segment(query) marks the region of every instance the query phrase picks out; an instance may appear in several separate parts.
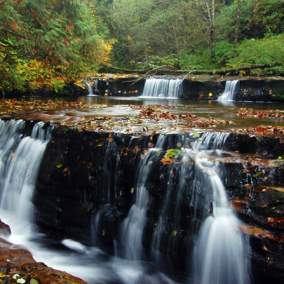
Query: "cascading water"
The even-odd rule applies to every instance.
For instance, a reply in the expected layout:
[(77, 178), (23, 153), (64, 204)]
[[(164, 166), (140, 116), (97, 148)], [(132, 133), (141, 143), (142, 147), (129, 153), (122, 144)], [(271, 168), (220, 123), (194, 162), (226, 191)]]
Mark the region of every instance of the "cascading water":
[(208, 151), (201, 151), (201, 147), (205, 148), (209, 145), (215, 149), (220, 148), (226, 139), (226, 134), (222, 135), (218, 134), (215, 138), (210, 134), (206, 133), (201, 139), (204, 143), (200, 142), (194, 145), (193, 151), (190, 155), (194, 158), (196, 164), (197, 170), (201, 172), (206, 183), (206, 188), (211, 190), (212, 199), (210, 203), (211, 205), (208, 211), (210, 215), (206, 218), (201, 227), (194, 250), (193, 257), (193, 278), (188, 282), (199, 284), (225, 284), (229, 283), (234, 284), (246, 284), (250, 283), (249, 274), (249, 245), (240, 230), (240, 222), (234, 213), (227, 198), (225, 188), (218, 174), (218, 165), (209, 159), (209, 155)]
[(162, 265), (163, 267), (163, 257), (160, 252), (163, 233), (167, 230), (167, 216), (169, 215), (169, 211), (171, 210), (170, 204), (172, 199), (175, 199), (175, 193), (176, 195), (175, 189), (176, 185), (175, 183), (177, 179), (178, 173), (178, 169), (179, 165), (172, 164), (169, 170), (169, 176), (167, 180), (167, 184), (166, 193), (165, 197), (163, 201), (163, 205), (160, 213), (157, 225), (154, 230), (151, 251), (152, 249), (152, 257), (155, 263), (161, 267)]
[(24, 122), (20, 120), (16, 121), (12, 120), (7, 122), (2, 123), (1, 140), (8, 140), (6, 144), (0, 146), (1, 156), (1, 164), (2, 168), (1, 177), (1, 190), (0, 208), (10, 213), (23, 223), (31, 225), (33, 217), (33, 209), (32, 198), (38, 171), (45, 149), (50, 137), (50, 133), (44, 129), (44, 123), (38, 122), (33, 128), (31, 135), (32, 136), (22, 137), (18, 130), (24, 126)]
[(148, 78), (146, 81), (143, 92), (142, 97), (163, 98), (180, 98), (182, 94), (182, 86), (183, 80), (181, 79), (175, 79), (153, 78)]
[(193, 146), (194, 150), (196, 150), (196, 151), (204, 149), (204, 150), (215, 149), (220, 149), (223, 147), (227, 140), (230, 134), (225, 132), (205, 132), (200, 138)]
[(234, 101), (235, 97), (239, 90), (239, 80), (235, 80), (231, 81), (226, 81), (225, 89), (223, 93), (218, 97), (218, 101), (221, 102), (227, 102)]
[[(139, 167), (137, 178), (136, 189), (136, 198), (135, 202), (131, 208), (127, 217), (124, 221), (122, 225), (121, 233), (121, 237), (122, 255), (128, 259), (135, 260), (139, 260), (143, 258), (143, 238), (144, 228), (146, 224), (147, 218), (147, 212), (149, 200), (149, 194), (147, 188), (147, 182), (153, 166), (155, 162), (159, 160), (159, 148), (151, 148), (145, 156), (140, 162)], [(158, 140), (156, 145), (162, 146), (162, 141), (164, 141), (164, 135), (162, 138)]]
[(110, 204), (117, 198), (116, 193), (117, 195), (116, 188), (116, 179), (117, 169), (120, 157), (118, 152), (116, 143), (110, 142), (109, 142), (107, 146), (107, 147), (104, 160), (104, 167), (103, 165), (104, 171), (104, 179), (107, 196), (106, 197), (106, 202)]
[[(190, 283), (207, 284), (249, 284), (249, 269), (246, 262), (248, 250), (246, 242), (239, 229), (240, 223), (230, 206), (224, 187), (218, 173), (218, 165), (209, 158), (210, 152), (219, 153), (215, 150), (223, 148), (228, 138), (228, 133), (206, 133), (194, 144), (192, 149), (188, 148), (190, 139), (184, 138), (178, 145), (180, 155), (176, 162), (168, 167), (166, 189), (157, 224), (153, 233), (152, 252), (153, 260), (160, 262), (160, 250), (164, 245), (161, 241), (167, 231), (168, 224), (172, 233), (182, 218), (180, 205), (184, 200), (184, 193), (188, 193), (189, 185), (194, 177), (194, 166), (198, 174), (198, 179), (203, 180), (196, 188), (202, 187), (210, 200), (203, 207), (207, 207), (211, 201), (210, 216), (204, 221), (199, 232), (194, 252), (193, 262), (195, 263), (193, 276)], [(101, 257), (105, 254), (94, 247), (86, 247), (71, 240), (64, 240), (62, 244), (76, 252), (75, 257), (71, 257), (70, 253), (55, 253), (30, 240), (37, 234), (32, 225), (33, 219), (32, 196), (36, 181), (37, 172), (46, 146), (51, 136), (44, 129), (43, 123), (39, 123), (34, 126), (31, 136), (24, 137), (21, 133), (24, 125), (23, 121), (10, 121), (4, 122), (0, 120), (0, 190), (1, 218), (11, 224), (13, 233), (11, 238), (14, 242), (26, 245), (32, 252), (36, 258), (56, 268), (65, 270), (82, 277), (91, 283), (174, 283), (161, 273), (149, 272), (146, 265), (134, 261), (130, 262), (122, 259)], [(143, 240), (147, 218), (147, 213), (150, 201), (148, 189), (157, 165), (160, 161), (167, 147), (172, 147), (167, 135), (160, 135), (154, 148), (149, 150), (140, 161), (137, 173), (136, 190), (136, 199), (121, 227), (121, 236), (119, 251), (125, 258), (133, 260), (140, 260), (144, 258)], [(115, 145), (109, 143), (104, 163), (105, 178), (111, 178), (108, 173), (116, 170), (119, 159)], [(111, 203), (115, 179), (107, 182), (106, 202)], [(172, 204), (175, 209), (171, 215)], [(167, 219), (172, 215), (169, 223)]]
[[(85, 82), (86, 87), (87, 85), (88, 94), (87, 96), (89, 97), (96, 96), (94, 93), (93, 87), (91, 83), (86, 81)], [(95, 81), (95, 93), (97, 90), (97, 81)]]
[[(10, 155), (20, 140), (21, 138), (21, 131), (25, 124), (23, 120), (10, 120), (6, 122), (2, 120), (0, 120), (0, 187), (3, 188), (3, 184), (5, 181), (5, 173), (6, 175), (5, 167), (8, 162)], [(2, 192), (1, 191), (0, 194), (0, 198), (2, 194)]]

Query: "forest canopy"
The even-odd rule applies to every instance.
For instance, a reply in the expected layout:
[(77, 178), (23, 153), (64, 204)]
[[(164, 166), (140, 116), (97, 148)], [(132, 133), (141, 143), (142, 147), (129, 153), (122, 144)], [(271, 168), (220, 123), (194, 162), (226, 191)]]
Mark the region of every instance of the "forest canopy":
[(284, 39), (284, 2), (277, 0), (143, 0), (118, 0), (112, 1), (98, 0), (100, 14), (108, 26), (115, 41), (113, 52), (113, 61), (119, 65), (136, 66), (140, 64), (144, 66), (151, 65), (171, 65), (183, 69), (208, 69), (226, 67), (234, 67), (251, 64), (284, 63), (283, 47)]
[(134, 69), (145, 69), (160, 66), (186, 70), (198, 69), (209, 70), (224, 68), (236, 68), (256, 64), (271, 64), (275, 66), (264, 72), (283, 73), (284, 51), (284, 1), (275, 0), (84, 0), (0, 0), (0, 73), (1, 79), (0, 90), (35, 88), (46, 85), (56, 90), (61, 88), (65, 83), (73, 80), (83, 73), (96, 71), (106, 66)]

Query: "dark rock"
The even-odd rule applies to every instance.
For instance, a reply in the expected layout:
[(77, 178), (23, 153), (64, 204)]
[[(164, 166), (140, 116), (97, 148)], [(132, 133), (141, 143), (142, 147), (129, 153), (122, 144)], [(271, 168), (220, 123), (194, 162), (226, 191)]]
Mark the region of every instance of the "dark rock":
[(202, 100), (210, 100), (217, 99), (217, 98), (223, 91), (225, 86), (225, 82), (213, 81), (198, 81), (184, 80), (183, 87), (183, 98), (187, 99)]
[(98, 87), (100, 95), (111, 96), (137, 96), (141, 94), (142, 94), (144, 85), (145, 83), (145, 79), (141, 78), (140, 79), (135, 77), (131, 77), (127, 78), (121, 78), (113, 79), (111, 78), (107, 80), (108, 79), (99, 79), (98, 82)]
[(8, 225), (1, 221), (1, 218), (0, 220), (0, 236), (4, 236), (6, 237), (10, 235), (11, 234), (11, 230), (9, 226), (10, 225)]
[(84, 95), (87, 95), (87, 90), (79, 86), (74, 83), (67, 83), (60, 91), (56, 92), (50, 88), (29, 89), (28, 89), (24, 91), (14, 90), (7, 92), (5, 92), (5, 98), (13, 98), (32, 97), (30, 96), (37, 97), (41, 97), (39, 98), (45, 97), (49, 98), (60, 97), (76, 97)]

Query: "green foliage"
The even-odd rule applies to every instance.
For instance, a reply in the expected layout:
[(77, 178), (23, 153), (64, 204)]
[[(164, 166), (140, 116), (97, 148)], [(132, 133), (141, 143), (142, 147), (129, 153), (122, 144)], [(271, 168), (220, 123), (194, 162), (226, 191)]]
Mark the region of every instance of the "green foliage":
[[(189, 69), (202, 69), (207, 70), (225, 67), (236, 67), (244, 65), (281, 62), (281, 43), (283, 46), (284, 20), (284, 2), (277, 0), (250, 0), (214, 1), (202, 0), (143, 0), (139, 1), (133, 0), (118, 0), (114, 1), (99, 0), (95, 3), (100, 3), (99, 13), (110, 28), (111, 34), (116, 41), (113, 51), (113, 64), (128, 67), (143, 67), (149, 68), (159, 66), (170, 66), (174, 68)], [(213, 22), (213, 35), (210, 39), (210, 25), (207, 5), (213, 5), (215, 10)]]
[[(284, 2), (277, 0), (240, 0), (240, 39), (257, 38), (261, 38), (268, 34), (278, 34), (284, 32)], [(237, 5), (237, 1), (233, 1), (232, 5), (226, 6), (221, 9), (219, 14), (216, 20), (216, 25), (219, 32), (219, 39), (224, 39), (225, 38), (231, 41), (235, 40), (236, 25)]]
[(154, 68), (158, 66), (161, 66), (167, 68), (179, 68), (179, 60), (177, 56), (173, 54), (166, 56), (164, 56), (150, 55), (145, 62), (138, 64), (140, 63), (136, 64), (141, 68)]
[(197, 53), (190, 53), (182, 52), (179, 56), (179, 63), (182, 69), (186, 70), (205, 69), (210, 69), (215, 67), (210, 61), (210, 55), (208, 50), (206, 49), (202, 49), (204, 50), (201, 50)]
[(235, 46), (231, 43), (227, 41), (220, 41), (216, 43), (215, 50), (215, 60), (216, 64), (218, 67), (225, 66), (230, 59), (234, 57), (236, 53), (235, 48)]
[[(163, 65), (178, 65), (169, 58), (173, 53), (175, 56), (183, 50), (194, 50), (197, 44), (203, 46), (207, 44), (206, 34), (206, 24), (201, 19), (193, 10), (191, 1), (181, 0), (162, 1), (152, 0), (145, 0), (141, 1), (133, 0), (117, 0), (107, 5), (106, 1), (103, 1), (104, 6), (100, 8), (100, 14), (108, 24), (111, 32), (116, 41), (113, 51), (113, 57), (114, 63), (119, 65), (124, 64), (130, 66), (136, 65), (140, 63), (147, 65), (158, 62)], [(97, 3), (102, 2), (97, 0)]]
[(179, 69), (200, 69), (207, 70), (226, 67), (240, 67), (252, 64), (270, 64), (279, 63), (283, 65), (269, 69), (269, 72), (283, 72), (284, 12), (284, 2), (277, 0), (234, 0), (230, 1), (196, 0), (80, 0), (0, 0), (0, 92), (13, 89), (22, 90), (29, 88), (35, 89), (43, 87), (51, 88), (58, 92), (62, 89), (64, 83), (76, 80), (80, 75), (98, 70), (102, 66), (112, 64), (120, 67), (137, 68), (155, 68), (163, 66)]
[(253, 64), (275, 64), (279, 63), (280, 64), (284, 62), (284, 34), (281, 35), (269, 37), (261, 39), (252, 39), (243, 41), (236, 49), (236, 56), (232, 58), (228, 61), (228, 64), (233, 67), (238, 67)]

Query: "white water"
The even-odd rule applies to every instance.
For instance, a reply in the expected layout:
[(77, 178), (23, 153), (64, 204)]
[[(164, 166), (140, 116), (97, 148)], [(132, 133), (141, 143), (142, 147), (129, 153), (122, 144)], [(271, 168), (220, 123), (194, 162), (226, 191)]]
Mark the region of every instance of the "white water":
[(167, 181), (167, 185), (166, 192), (161, 211), (159, 215), (158, 223), (155, 227), (153, 235), (152, 240), (151, 254), (154, 261), (157, 265), (162, 266), (164, 260), (163, 257), (160, 252), (162, 239), (162, 235), (166, 228), (167, 223), (166, 218), (168, 212), (167, 211), (171, 210), (170, 206), (170, 202), (173, 197), (174, 199), (173, 193), (175, 193), (175, 187), (173, 183), (174, 176), (172, 172), (174, 166), (173, 164), (170, 168), (170, 173)]
[[(84, 267), (78, 260), (70, 258), (70, 254), (58, 254), (44, 247), (37, 242), (41, 236), (36, 230), (33, 220), (34, 214), (32, 199), (36, 183), (37, 175), (44, 152), (50, 137), (49, 130), (43, 130), (44, 124), (41, 122), (37, 123), (33, 128), (31, 136), (23, 137), (21, 131), (25, 123), (20, 120), (17, 121), (13, 120), (5, 122), (0, 119), (0, 162), (1, 166), (0, 189), (1, 196), (0, 201), (0, 218), (11, 226), (12, 234), (8, 240), (13, 243), (23, 245), (29, 249), (37, 261), (43, 261), (47, 264), (55, 268), (68, 271), (81, 276), (92, 275), (93, 271), (88, 267)], [(67, 244), (73, 244), (69, 240)]]
[(205, 141), (205, 144), (200, 143), (194, 146), (191, 154), (194, 158), (196, 164), (197, 170), (201, 171), (206, 182), (206, 189), (212, 191), (211, 209), (208, 208), (208, 211), (212, 211), (209, 217), (206, 218), (201, 227), (193, 254), (193, 279), (190, 280), (190, 283), (199, 284), (246, 284), (250, 283), (249, 270), (249, 247), (247, 242), (240, 230), (240, 222), (234, 213), (230, 205), (227, 197), (225, 188), (218, 173), (218, 164), (209, 160), (208, 151), (204, 151), (200, 150), (200, 145), (207, 146), (213, 141), (213, 148), (221, 147), (221, 140), (223, 143), (226, 141), (225, 134), (222, 136), (218, 135), (214, 139), (211, 134), (205, 134), (201, 141)]
[(226, 81), (225, 89), (223, 93), (218, 97), (218, 101), (221, 102), (230, 102), (234, 101), (236, 95), (238, 91), (239, 85), (239, 80), (234, 80), (232, 81)]
[(200, 138), (193, 146), (194, 150), (196, 150), (196, 151), (204, 149), (204, 150), (215, 149), (220, 149), (223, 147), (227, 140), (230, 134), (225, 132), (205, 132)]
[(88, 95), (86, 96), (91, 97), (96, 96), (94, 93), (93, 88), (91, 83), (86, 81), (85, 83), (87, 87), (88, 91)]
[(32, 198), (36, 183), (37, 174), (50, 134), (43, 129), (43, 123), (36, 124), (30, 137), (23, 137), (21, 131), (24, 125), (24, 121), (17, 121), (13, 120), (6, 122), (0, 120), (0, 187), (1, 199), (0, 216), (2, 220), (10, 225), (12, 230), (12, 234), (8, 240), (16, 244), (22, 245), (26, 247), (30, 250), (37, 261), (41, 261), (54, 268), (59, 269), (80, 277), (90, 283), (119, 283), (123, 284), (136, 283), (160, 283), (171, 284), (175, 283), (161, 273), (148, 270), (147, 266), (138, 262), (129, 261), (108, 256), (98, 248), (94, 247), (87, 247), (73, 240), (67, 239), (62, 241), (62, 245), (70, 250), (57, 252), (47, 247), (42, 241), (44, 236), (38, 233), (33, 222), (33, 213)]
[[(23, 121), (14, 121), (4, 122), (0, 120), (0, 186), (1, 200), (0, 217), (12, 227), (11, 241), (28, 247), (38, 261), (42, 261), (55, 268), (60, 269), (81, 277), (91, 283), (174, 283), (160, 273), (149, 273), (144, 265), (138, 262), (106, 257), (102, 251), (93, 247), (87, 247), (72, 240), (63, 240), (61, 244), (75, 252), (54, 252), (34, 240), (42, 237), (37, 233), (33, 224), (33, 213), (32, 198), (35, 187), (37, 174), (45, 148), (49, 139), (49, 134), (43, 130), (43, 124), (39, 123), (34, 127), (31, 137), (22, 137), (21, 133), (24, 123)], [(213, 214), (206, 219), (200, 231), (194, 254), (194, 260), (196, 264), (194, 272), (194, 283), (203, 284), (215, 283), (220, 284), (249, 284), (248, 270), (246, 263), (248, 249), (239, 228), (240, 224), (229, 204), (224, 187), (218, 173), (218, 165), (208, 160), (208, 151), (201, 151), (201, 145), (205, 148), (220, 148), (226, 141), (226, 134), (218, 134), (206, 134), (201, 137), (199, 146), (194, 147), (190, 154), (194, 159), (198, 167), (208, 181), (207, 187), (213, 191)], [(149, 175), (153, 169), (152, 164), (159, 159), (158, 155), (159, 149), (155, 148), (148, 152), (140, 163), (138, 175), (136, 201), (124, 223), (122, 242), (126, 245), (124, 255), (130, 259), (143, 259), (143, 233), (147, 218), (147, 209), (149, 201), (149, 195), (146, 188)], [(160, 136), (156, 145), (162, 149), (166, 136)]]
[(142, 245), (144, 229), (147, 219), (146, 215), (149, 201), (149, 194), (146, 185), (148, 178), (152, 168), (151, 166), (156, 158), (157, 159), (156, 148), (148, 150), (149, 151), (141, 161), (140, 161), (138, 174), (137, 178), (136, 193), (136, 198), (135, 202), (131, 208), (127, 217), (124, 221), (122, 225), (121, 234), (121, 245), (123, 248), (122, 255), (126, 258), (132, 260), (138, 260), (143, 258), (143, 243)]
[(150, 78), (146, 80), (146, 81), (143, 92), (142, 97), (149, 98), (172, 98), (176, 99), (182, 96), (182, 86), (183, 80), (181, 79), (170, 79), (154, 78)]
[(127, 217), (123, 222), (121, 228), (120, 241), (122, 249), (122, 256), (128, 259), (133, 260), (139, 260), (143, 259), (143, 241), (144, 229), (146, 224), (147, 218), (147, 212), (149, 200), (149, 195), (147, 187), (147, 182), (150, 174), (152, 170), (153, 163), (159, 159), (159, 151), (163, 146), (166, 140), (166, 135), (161, 134), (158, 138), (155, 148), (150, 149), (140, 162), (137, 175), (136, 192), (136, 198), (135, 202), (131, 208)]
[(1, 198), (0, 207), (9, 211), (16, 215), (18, 219), (27, 220), (31, 222), (34, 214), (32, 209), (33, 205), (31, 201), (35, 185), (35, 182), (42, 157), (48, 141), (45, 136), (45, 131), (41, 128), (45, 125), (41, 123), (37, 123), (33, 129), (31, 137), (24, 137), (20, 142), (15, 152), (11, 153), (10, 157), (6, 161), (6, 176), (3, 177), (5, 181), (1, 190)]

